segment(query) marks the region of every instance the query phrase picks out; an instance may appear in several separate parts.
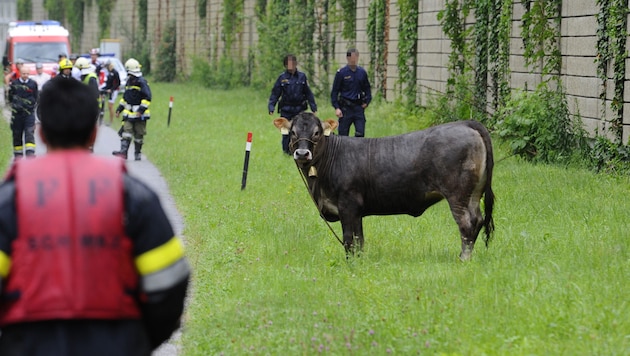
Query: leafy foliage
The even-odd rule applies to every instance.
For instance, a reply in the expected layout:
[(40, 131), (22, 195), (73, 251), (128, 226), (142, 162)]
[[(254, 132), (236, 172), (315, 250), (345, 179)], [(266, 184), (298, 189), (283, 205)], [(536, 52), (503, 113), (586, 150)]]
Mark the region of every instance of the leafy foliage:
[(609, 174), (626, 175), (630, 174), (630, 147), (621, 145), (603, 136), (597, 136), (589, 155), (592, 168), (599, 172), (603, 172)]
[(137, 59), (142, 65), (142, 71), (144, 75), (151, 73), (151, 64), (150, 53), (151, 49), (150, 45), (150, 41), (147, 41), (148, 13), (148, 0), (138, 0), (138, 28), (134, 33), (128, 28), (120, 28), (127, 38), (129, 38), (132, 44), (131, 49), (126, 55), (126, 57), (131, 57)]
[(399, 53), (397, 67), (398, 65), (399, 79), (402, 90), (402, 94), (406, 99), (407, 104), (412, 106), (416, 104), (417, 88), (417, 73), (418, 28), (418, 9), (419, 3), (415, 0), (399, 0), (400, 16), (398, 49)]
[(596, 58), (597, 66), (597, 74), (602, 82), (602, 86), (600, 92), (600, 97), (602, 104), (602, 117), (605, 117), (607, 101), (606, 97), (608, 82), (608, 70), (611, 65), (613, 66), (613, 73), (614, 95), (610, 104), (614, 115), (610, 120), (611, 124), (610, 129), (618, 142), (621, 142), (623, 132), (624, 98), (627, 53), (626, 52), (626, 43), (628, 35), (627, 25), (628, 7), (628, 0), (598, 0), (597, 3), (600, 7), (600, 11), (597, 16), (597, 21), (598, 25), (597, 32), (597, 49), (598, 53)]
[(80, 48), (80, 45), (83, 32), (84, 16), (84, 11), (87, 6), (87, 0), (63, 0), (64, 4), (65, 16), (70, 26), (69, 27), (71, 46), (73, 48)]
[(512, 17), (513, 0), (494, 0), (494, 10), (490, 16), (489, 28), (497, 30), (489, 32), (489, 69), (491, 81), (492, 95), (492, 108), (496, 113), (499, 108), (503, 106), (510, 96), (510, 89), (508, 81), (510, 69), (509, 64)]
[(320, 43), (316, 43), (315, 37), (326, 25), (319, 22), (322, 18), (316, 18), (316, 9), (318, 5), (316, 0), (297, 0), (292, 2), (285, 0), (272, 0), (267, 2), (259, 1), (255, 10), (258, 21), (257, 28), (259, 37), (256, 51), (255, 64), (252, 75), (252, 82), (254, 86), (261, 88), (270, 88), (277, 77), (284, 69), (282, 60), (285, 55), (290, 53), (296, 55), (299, 69), (307, 74), (309, 81), (314, 92), (318, 92), (317, 79), (314, 75), (316, 65), (321, 67), (327, 64), (323, 61), (316, 62), (313, 54)]
[(64, 1), (54, 0), (44, 0), (43, 5), (45, 9), (48, 14), (48, 18), (62, 22), (66, 21), (65, 20), (65, 16)]
[(241, 87), (248, 83), (248, 76), (247, 72), (242, 70), (247, 64), (242, 61), (237, 61), (229, 57), (223, 57), (219, 58), (219, 62), (213, 65), (206, 60), (197, 57), (193, 59), (193, 69), (191, 78), (205, 87), (209, 88), (226, 90)]
[(223, 17), (222, 21), (223, 31), (222, 36), (224, 40), (226, 55), (230, 54), (237, 35), (238, 33), (242, 32), (243, 22), (243, 18), (244, 0), (223, 0)]
[(460, 4), (460, 0), (445, 0), (445, 9), (440, 11), (437, 17), (441, 24), (444, 32), (451, 41), (451, 52), (449, 55), (449, 64), (448, 66), (451, 77), (458, 77), (466, 72), (466, 62), (467, 54), (469, 50), (466, 41), (471, 30), (466, 28), (465, 20), (470, 11), (470, 0), (463, 0)]
[(99, 28), (100, 38), (106, 38), (110, 37), (111, 12), (115, 4), (116, 0), (97, 0), (98, 10), (98, 22)]
[(207, 0), (197, 0), (197, 12), (199, 16), (200, 19), (206, 19), (207, 13)]
[(522, 29), (521, 34), (523, 39), (524, 49), (524, 57), (527, 64), (532, 69), (539, 67), (543, 76), (543, 80), (553, 79), (559, 82), (559, 76), (561, 64), (561, 55), (559, 46), (561, 11), (562, 0), (535, 1), (531, 0), (525, 0), (522, 3), (526, 10), (522, 18)]
[(32, 19), (32, 10), (33, 6), (32, 4), (32, 0), (18, 0), (17, 3), (17, 12), (18, 20), (28, 20)]
[(567, 163), (582, 157), (586, 149), (583, 130), (581, 126), (581, 120), (572, 121), (569, 112), (565, 94), (558, 90), (551, 90), (544, 85), (534, 92), (521, 92), (512, 98), (501, 111), (499, 120), (496, 125), (499, 136), (509, 142), (512, 152), (528, 160), (546, 163)]
[[(487, 100), (488, 76), (488, 56), (490, 43), (489, 42), (489, 35), (496, 32), (489, 29), (490, 13), (490, 8), (492, 0), (476, 0), (475, 12), (474, 37), (475, 63), (474, 66), (475, 71), (474, 86), (474, 107), (477, 117), (485, 117)], [(496, 18), (495, 14), (492, 14), (492, 18)]]
[(342, 38), (350, 41), (350, 46), (353, 46), (356, 39), (356, 16), (357, 0), (339, 0), (341, 6), (342, 12), (343, 29), (341, 34)]
[(154, 72), (154, 79), (158, 82), (172, 82), (176, 76), (176, 23), (175, 19), (168, 22), (164, 28), (157, 52), (157, 56), (156, 65), (158, 70)]
[[(386, 67), (387, 45), (385, 39), (386, 27), (385, 8), (386, 4), (385, 0), (375, 0), (370, 3), (368, 11), (367, 33), (368, 41), (368, 47), (371, 54), (370, 59), (370, 68), (375, 80), (373, 80), (374, 85), (374, 94), (379, 94), (385, 97), (386, 75)], [(401, 16), (400, 28), (402, 29), (404, 21)], [(399, 61), (400, 61), (403, 54), (399, 54)], [(415, 52), (412, 57), (415, 57)], [(403, 36), (401, 33), (401, 40)]]

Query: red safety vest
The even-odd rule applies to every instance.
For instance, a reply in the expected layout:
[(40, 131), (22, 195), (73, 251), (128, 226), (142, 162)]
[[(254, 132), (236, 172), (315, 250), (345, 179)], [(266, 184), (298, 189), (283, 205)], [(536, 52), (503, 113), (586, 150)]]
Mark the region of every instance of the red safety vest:
[(120, 160), (95, 157), (87, 152), (77, 151), (51, 153), (41, 158), (16, 162), (10, 174), (16, 181), (16, 196), (18, 235), (12, 244), (11, 266), (4, 290), (0, 313), (0, 325), (24, 322), (58, 319), (136, 319), (140, 317), (137, 296), (139, 277), (134, 265), (131, 240), (125, 235), (123, 221), (124, 208), (123, 197), (123, 181), (124, 163)]

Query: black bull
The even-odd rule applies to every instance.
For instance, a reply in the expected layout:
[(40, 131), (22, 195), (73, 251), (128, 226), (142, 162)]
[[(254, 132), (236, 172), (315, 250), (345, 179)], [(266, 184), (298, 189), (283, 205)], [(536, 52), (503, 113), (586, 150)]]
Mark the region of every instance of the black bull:
[[(323, 218), (329, 221), (341, 221), (343, 233), (343, 243), (347, 254), (362, 249), (364, 239), (362, 223), (363, 216), (379, 215), (408, 214), (415, 217), (419, 216), (428, 208), (445, 198), (460, 231), (462, 247), (460, 258), (465, 261), (469, 259), (480, 230), (484, 226), (486, 246), (490, 240), (494, 225), (492, 216), (494, 196), (491, 186), (493, 166), (493, 154), (490, 135), (483, 125), (474, 121), (454, 122), (396, 136), (377, 138), (361, 138), (329, 135), (337, 126), (337, 120), (321, 121), (312, 113), (301, 113), (291, 121), (281, 118), (274, 120), (274, 125), (281, 130), (289, 130), (291, 154), (307, 180), (309, 190)], [(484, 218), (480, 208), (482, 196), (484, 197)]]

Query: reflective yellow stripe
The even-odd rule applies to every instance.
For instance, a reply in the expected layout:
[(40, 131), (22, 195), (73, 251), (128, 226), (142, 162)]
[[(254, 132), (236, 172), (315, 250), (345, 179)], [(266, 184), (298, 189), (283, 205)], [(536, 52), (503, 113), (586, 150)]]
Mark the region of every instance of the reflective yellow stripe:
[(7, 277), (11, 266), (11, 260), (9, 256), (3, 251), (0, 251), (0, 277), (5, 278)]
[(166, 243), (142, 254), (137, 257), (135, 261), (136, 266), (141, 275), (146, 275), (163, 269), (173, 264), (183, 257), (184, 253), (182, 243), (177, 237), (174, 237)]

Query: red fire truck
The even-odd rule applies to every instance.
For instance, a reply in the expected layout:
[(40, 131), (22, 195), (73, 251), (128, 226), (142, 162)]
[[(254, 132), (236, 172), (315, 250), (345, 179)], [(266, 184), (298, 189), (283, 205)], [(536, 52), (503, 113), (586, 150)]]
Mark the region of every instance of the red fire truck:
[(65, 54), (67, 57), (70, 53), (69, 32), (58, 21), (50, 20), (44, 20), (42, 21), (22, 21), (10, 22), (7, 35), (5, 50), (3, 58), (3, 64), (6, 72), (16, 71), (15, 63), (19, 58), (24, 62), (24, 66), (30, 69), (32, 74), (36, 74), (35, 67), (36, 63), (42, 63), (44, 70), (52, 75), (56, 74), (60, 54)]

